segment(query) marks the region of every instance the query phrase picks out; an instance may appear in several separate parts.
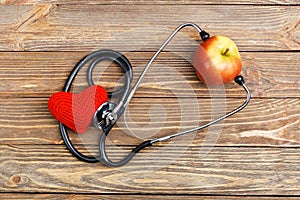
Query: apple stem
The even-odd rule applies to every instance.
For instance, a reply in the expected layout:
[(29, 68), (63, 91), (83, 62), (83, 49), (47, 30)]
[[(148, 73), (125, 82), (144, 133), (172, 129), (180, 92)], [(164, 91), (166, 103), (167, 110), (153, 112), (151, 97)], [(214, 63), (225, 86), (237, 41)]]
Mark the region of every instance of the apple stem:
[(225, 53), (224, 51), (223, 55), (228, 56), (226, 54), (228, 53), (230, 49), (228, 48), (226, 48)]

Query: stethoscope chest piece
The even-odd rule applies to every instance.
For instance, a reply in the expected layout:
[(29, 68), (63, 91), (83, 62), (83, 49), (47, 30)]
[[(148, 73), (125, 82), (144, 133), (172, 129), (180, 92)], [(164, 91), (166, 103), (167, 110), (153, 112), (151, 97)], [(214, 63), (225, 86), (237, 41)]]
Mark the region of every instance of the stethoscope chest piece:
[(115, 123), (117, 118), (117, 116), (112, 114), (114, 109), (117, 107), (117, 104), (112, 102), (106, 102), (103, 104), (98, 108), (94, 114), (93, 118), (93, 122), (94, 126), (102, 130), (104, 130), (109, 126)]

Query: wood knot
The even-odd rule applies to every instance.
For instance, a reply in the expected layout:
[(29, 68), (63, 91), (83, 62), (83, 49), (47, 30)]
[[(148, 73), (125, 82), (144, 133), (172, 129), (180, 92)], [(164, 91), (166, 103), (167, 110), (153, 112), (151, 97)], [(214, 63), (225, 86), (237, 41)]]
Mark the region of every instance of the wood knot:
[(13, 183), (18, 184), (21, 182), (21, 177), (17, 175), (16, 175), (11, 178), (11, 179)]
[(8, 186), (13, 187), (19, 187), (25, 185), (30, 182), (30, 179), (28, 177), (20, 175), (13, 175), (13, 177), (12, 175), (7, 183)]

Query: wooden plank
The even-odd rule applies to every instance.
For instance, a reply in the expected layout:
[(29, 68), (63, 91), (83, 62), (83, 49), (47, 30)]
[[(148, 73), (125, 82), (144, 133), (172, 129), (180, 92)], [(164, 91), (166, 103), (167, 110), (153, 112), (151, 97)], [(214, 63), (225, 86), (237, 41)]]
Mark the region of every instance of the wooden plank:
[(107, 200), (117, 200), (121, 199), (124, 200), (139, 199), (162, 200), (172, 200), (176, 199), (183, 200), (197, 200), (201, 199), (228, 200), (237, 200), (241, 199), (246, 200), (254, 200), (258, 199), (267, 200), (281, 200), (282, 198), (290, 200), (297, 200), (300, 198), (298, 197), (284, 196), (280, 197), (268, 196), (218, 196), (196, 195), (109, 195), (103, 194), (99, 195), (95, 194), (19, 194), (15, 193), (1, 194), (0, 192), (0, 196), (2, 200), (13, 200), (17, 199), (28, 200), (36, 199), (40, 200), (45, 199), (52, 199), (75, 200), (73, 199), (80, 200), (88, 200), (92, 199)]
[[(8, 52), (1, 52), (0, 55), (2, 59), (0, 66), (0, 97), (48, 97), (54, 92), (62, 90), (64, 83), (73, 67), (79, 60), (85, 56), (88, 52), (20, 52), (16, 53)], [(161, 54), (149, 70), (135, 96), (136, 97), (191, 97), (195, 96), (200, 97), (222, 96), (226, 90), (226, 97), (239, 97), (245, 94), (237, 84), (231, 83), (227, 85), (225, 89), (219, 88), (218, 89), (210, 88), (209, 89), (199, 82), (192, 66), (192, 53), (188, 52), (166, 52)], [(242, 55), (244, 68), (243, 69), (243, 75), (251, 91), (252, 97), (300, 97), (300, 84), (299, 80), (300, 74), (298, 65), (300, 61), (300, 57), (298, 52), (293, 52), (286, 53), (280, 52), (276, 53), (272, 52), (243, 52)], [(97, 67), (93, 75), (96, 82), (110, 90), (116, 86), (122, 75), (118, 66), (105, 62)], [(133, 65), (134, 75), (133, 84), (154, 52), (124, 52)], [(78, 92), (84, 89), (80, 86), (86, 86), (86, 66), (80, 72), (75, 82), (75, 91)]]
[[(185, 146), (283, 146), (299, 146), (300, 114), (300, 98), (287, 98), (285, 99), (253, 99), (248, 106), (243, 111), (208, 129), (200, 131), (196, 134), (192, 133), (184, 137), (180, 137), (162, 144), (166, 146), (174, 145)], [(163, 136), (192, 128), (208, 122), (211, 118), (225, 113), (225, 105), (228, 112), (242, 103), (243, 99), (237, 99), (227, 98), (226, 101), (221, 99), (213, 101), (206, 99), (145, 98), (134, 98), (130, 104), (125, 119), (121, 119), (108, 138), (108, 144), (121, 145), (128, 144), (135, 145), (148, 138), (154, 138), (159, 136)], [(58, 123), (47, 110), (47, 98), (11, 98), (7, 99), (0, 99), (0, 144), (61, 144), (62, 142), (58, 129)], [(100, 133), (97, 129), (90, 128), (86, 134), (80, 135), (70, 133), (73, 143), (93, 144), (97, 145), (98, 137)], [(211, 113), (213, 108), (216, 114)]]
[[(296, 6), (251, 6), (233, 5), (143, 5), (134, 6), (130, 5), (61, 5), (48, 4), (44, 5), (9, 5), (0, 7), (0, 31), (2, 35), (0, 42), (0, 51), (87, 51), (114, 46), (118, 50), (136, 50), (140, 49), (155, 50), (179, 24), (189, 21), (197, 23), (213, 35), (227, 35), (236, 41), (242, 51), (300, 50), (299, 37), (299, 16), (300, 8)], [(183, 42), (186, 38), (171, 46), (175, 49), (184, 50), (190, 46)], [(187, 29), (185, 34), (193, 39), (200, 40), (198, 35), (193, 29)]]
[[(2, 169), (10, 169), (1, 171), (0, 184), (3, 192), (12, 192), (77, 193), (93, 193), (100, 194), (105, 193), (116, 194), (120, 193), (159, 194), (192, 194), (199, 195), (203, 194), (226, 195), (300, 195), (299, 173), (300, 169), (299, 160), (299, 148), (214, 148), (205, 156), (199, 158), (199, 148), (189, 148), (176, 160), (172, 156), (178, 154), (178, 146), (166, 149), (158, 154), (158, 147), (151, 147), (137, 155), (129, 164), (121, 168), (108, 168), (98, 163), (89, 164), (78, 161), (65, 152), (65, 148), (60, 145), (24, 145), (12, 146), (0, 145), (1, 159), (0, 165)], [(113, 152), (113, 159), (118, 158), (124, 149)]]
[[(121, 1), (117, 0), (107, 0), (103, 1), (99, 0), (76, 0), (76, 4), (85, 4), (108, 5), (122, 5), (126, 4), (133, 5), (145, 5), (143, 4), (149, 5), (153, 4), (174, 5), (174, 4), (179, 5), (190, 5), (188, 4), (197, 5), (204, 5), (208, 4), (217, 5), (227, 4), (234, 5), (286, 5), (299, 5), (299, 2), (296, 0), (256, 0), (250, 2), (246, 0), (240, 0), (236, 1), (230, 0), (211, 0), (207, 1), (189, 0), (175, 0), (177, 1), (161, 0), (150, 1), (146, 0), (125, 0)], [(5, 5), (21, 5), (42, 4), (75, 4), (73, 0), (39, 0), (1, 0), (0, 4)]]
[[(298, 66), (300, 45), (299, 41), (300, 3), (295, 0), (268, 0), (244, 1), (221, 0), (204, 2), (192, 0), (166, 1), (135, 1), (75, 1), (2, 0), (0, 10), (0, 51), (16, 51), (12, 52), (0, 52), (2, 60), (0, 67), (0, 199), (145, 199), (242, 199), (278, 199), (282, 197), (289, 199), (300, 199), (299, 174), (300, 87)], [(124, 51), (134, 65), (135, 74), (139, 74), (149, 58), (173, 29), (186, 20), (198, 23), (213, 34), (226, 34), (234, 39), (242, 51), (244, 66), (243, 73), (254, 97), (246, 109), (208, 130), (155, 145), (144, 150), (125, 167), (115, 169), (107, 168), (99, 163), (89, 164), (81, 162), (72, 157), (63, 144), (56, 123), (47, 110), (47, 97), (52, 93), (61, 89), (68, 74), (76, 62), (89, 51), (106, 48)], [(190, 59), (200, 37), (190, 29), (186, 29), (166, 50), (161, 56), (131, 103), (125, 122), (120, 122), (108, 139), (108, 155), (114, 159), (120, 159), (136, 145), (143, 140), (180, 131), (178, 127), (188, 128), (210, 120), (212, 109), (221, 110), (226, 105), (226, 110), (231, 110), (243, 101), (239, 97), (244, 93), (233, 83), (226, 86), (226, 103), (218, 89), (208, 89), (198, 81), (188, 60), (182, 60), (182, 55)], [(90, 128), (90, 133), (83, 136), (70, 135), (78, 148), (86, 154), (94, 154), (98, 152), (97, 144), (99, 132)], [(107, 88), (113, 88), (122, 74), (115, 66), (110, 66), (99, 81)], [(81, 91), (85, 86), (85, 75), (79, 74), (74, 91)], [(211, 106), (210, 95), (216, 95), (215, 106)], [(199, 113), (195, 112), (195, 104), (200, 107)]]

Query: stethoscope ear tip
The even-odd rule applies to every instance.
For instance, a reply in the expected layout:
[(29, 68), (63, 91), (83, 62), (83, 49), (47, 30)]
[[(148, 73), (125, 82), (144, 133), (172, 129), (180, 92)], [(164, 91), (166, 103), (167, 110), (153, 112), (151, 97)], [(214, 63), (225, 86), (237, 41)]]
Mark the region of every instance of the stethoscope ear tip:
[(243, 78), (243, 76), (239, 75), (234, 79), (236, 83), (242, 86), (245, 82)]
[(203, 30), (200, 32), (200, 36), (202, 40), (203, 41), (204, 41), (210, 38), (210, 34)]

